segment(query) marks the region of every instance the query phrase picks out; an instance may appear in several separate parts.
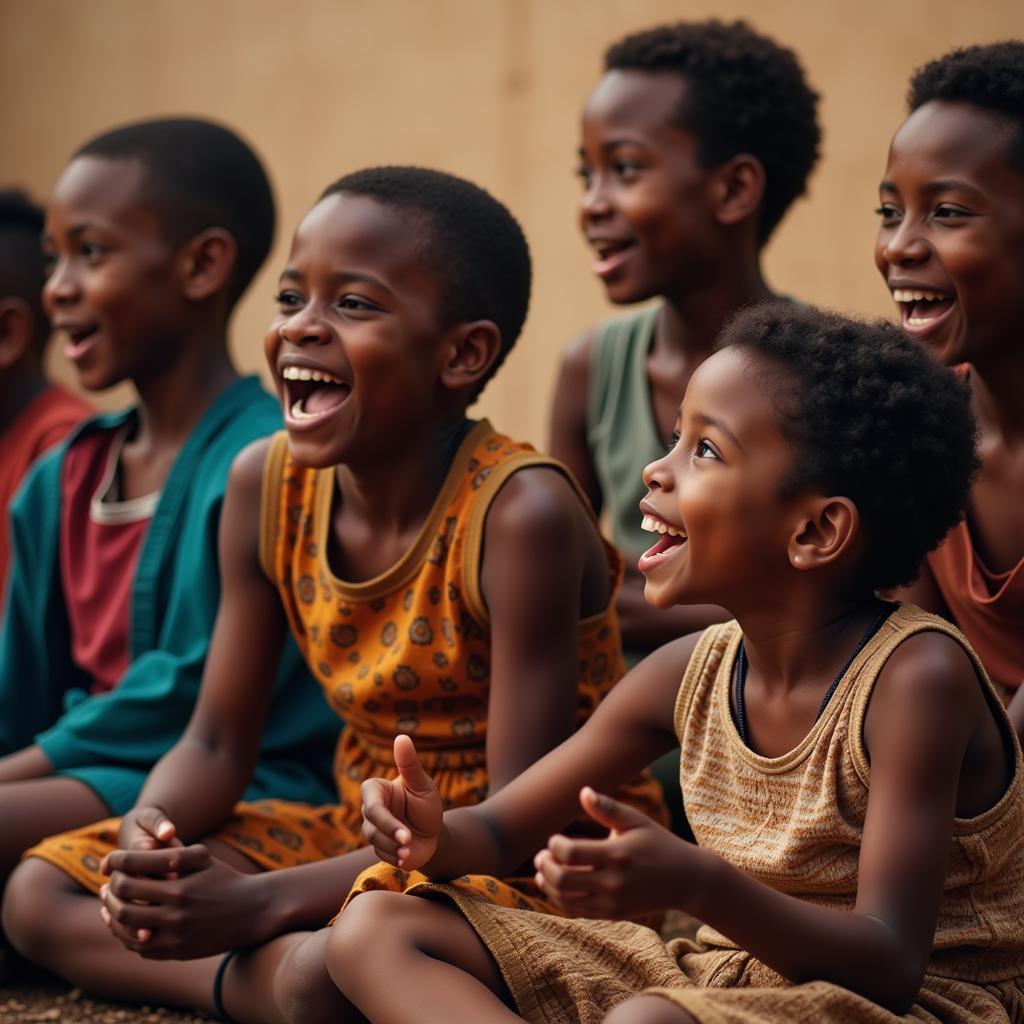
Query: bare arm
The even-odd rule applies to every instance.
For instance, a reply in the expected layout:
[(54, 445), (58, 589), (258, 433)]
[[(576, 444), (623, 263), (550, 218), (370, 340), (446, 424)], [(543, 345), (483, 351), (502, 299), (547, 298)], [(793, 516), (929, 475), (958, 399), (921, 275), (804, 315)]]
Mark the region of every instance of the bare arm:
[(38, 745), (34, 744), (23, 749), (0, 758), (0, 784), (47, 777), (53, 773), (53, 766), (44, 751)]
[(592, 329), (573, 339), (565, 351), (556, 385), (550, 420), (549, 452), (569, 468), (587, 496), (596, 515), (600, 515), (603, 505), (601, 490), (592, 459), (587, 437), (587, 410), (590, 366), (593, 351), (597, 341), (597, 329)]

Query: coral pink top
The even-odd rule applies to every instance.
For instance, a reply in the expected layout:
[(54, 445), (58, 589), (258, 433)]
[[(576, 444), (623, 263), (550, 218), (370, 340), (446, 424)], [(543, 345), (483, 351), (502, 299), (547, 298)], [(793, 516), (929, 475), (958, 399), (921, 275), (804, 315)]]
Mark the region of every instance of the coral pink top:
[(51, 386), (38, 395), (21, 413), (0, 437), (0, 537), (0, 611), (4, 600), (2, 586), (6, 576), (10, 556), (7, 509), (32, 463), (42, 454), (63, 439), (74, 425), (92, 414), (91, 408), (77, 396), (58, 386)]

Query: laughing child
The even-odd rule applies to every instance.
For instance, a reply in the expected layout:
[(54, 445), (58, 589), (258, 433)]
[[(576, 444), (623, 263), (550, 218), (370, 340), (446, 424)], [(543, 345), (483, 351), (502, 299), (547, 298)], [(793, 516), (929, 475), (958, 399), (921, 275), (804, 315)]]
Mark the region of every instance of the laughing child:
[(972, 488), (967, 515), (931, 555), (908, 598), (956, 623), (970, 640), (1003, 698), (1009, 702), (1018, 733), (1024, 733), (1024, 549), (1024, 352), (1020, 343), (1020, 325), (1024, 317), (1024, 42), (1012, 41), (954, 51), (924, 66), (911, 78), (908, 118), (893, 138), (880, 195), (881, 220), (875, 259), (900, 309), (903, 329), (949, 366), (959, 366), (967, 376), (980, 437), (981, 471)]
[[(280, 424), (279, 410), (254, 377), (239, 379), (227, 353), (227, 325), (233, 307), (268, 254), (275, 214), (269, 182), (256, 155), (228, 129), (198, 120), (158, 120), (131, 125), (102, 134), (79, 149), (61, 176), (47, 205), (43, 242), (49, 269), (42, 301), (84, 388), (96, 392), (127, 380), (135, 386), (139, 402), (122, 414), (93, 419), (36, 466), (12, 507), (12, 569), (0, 642), (0, 875), (4, 880), (25, 849), (49, 835), (132, 808), (149, 770), (180, 737), (196, 700), (220, 593), (215, 543), (230, 462), (240, 449)], [(293, 648), (282, 660), (275, 705), (251, 795), (322, 799), (331, 792), (329, 752), (338, 727)]]
[[(236, 461), (226, 499), (220, 551), (224, 596), (197, 711), (183, 739), (158, 765), (117, 833), (117, 822), (57, 838), (37, 847), (9, 883), (4, 924), (20, 950), (82, 987), (124, 1000), (183, 1004), (243, 1021), (319, 1021), (337, 994), (325, 968), (326, 928), (358, 874), (377, 860), (361, 833), (360, 782), (393, 769), (390, 748), (399, 732), (416, 735), (447, 807), (473, 805), (499, 789), (574, 731), (623, 672), (613, 598), (621, 566), (564, 468), (465, 413), (512, 347), (526, 315), (532, 271), (520, 226), (500, 203), (472, 184), (439, 172), (396, 166), (353, 173), (328, 188), (296, 230), (265, 347), (281, 397), (288, 433), (249, 448)], [(235, 806), (252, 771), (276, 661), (290, 631), (344, 723), (335, 761), (340, 804), (326, 807), (268, 802)], [(517, 885), (492, 882), (480, 895), (512, 905), (545, 907), (527, 872)], [(625, 787), (633, 806), (660, 813), (654, 781), (639, 778)], [(392, 871), (377, 880), (401, 890), (402, 877)]]
[(43, 370), (43, 352), (51, 330), (40, 299), (45, 276), (41, 240), (45, 213), (19, 191), (0, 191), (0, 616), (3, 611), (3, 587), (7, 577), (9, 554), (7, 509), (33, 461), (61, 440), (75, 424), (92, 413), (88, 405), (74, 394), (46, 379)]
[[(363, 788), (366, 831), (381, 858), (413, 874), (423, 898), (369, 891), (359, 882), (328, 943), (328, 970), (355, 1008), (376, 1024), (449, 1021), (641, 1024), (766, 1024), (821, 1020), (895, 1024), (904, 1016), (953, 1024), (1018, 1019), (1024, 993), (1024, 765), (1012, 728), (979, 660), (953, 625), (914, 607), (879, 601), (875, 589), (905, 582), (963, 512), (975, 460), (970, 413), (962, 384), (893, 326), (860, 324), (818, 311), (776, 305), (740, 313), (722, 335), (725, 346), (694, 372), (680, 409), (673, 450), (645, 469), (644, 527), (661, 536), (639, 561), (652, 604), (710, 602), (729, 608), (737, 619), (667, 644), (633, 671), (577, 734), (479, 807), (446, 813), (407, 736), (395, 741), (399, 781), (370, 780)], [(681, 785), (699, 846), (689, 844), (603, 794), (677, 739), (682, 744)], [(540, 889), (577, 920), (492, 906), (445, 880), (470, 872), (498, 874), (539, 849), (534, 861)], [(670, 941), (623, 919), (657, 907), (677, 907), (706, 922), (695, 941)], [(555, 834), (580, 806), (612, 835), (599, 841)], [(336, 1020), (352, 1019), (352, 1005), (338, 1001)]]

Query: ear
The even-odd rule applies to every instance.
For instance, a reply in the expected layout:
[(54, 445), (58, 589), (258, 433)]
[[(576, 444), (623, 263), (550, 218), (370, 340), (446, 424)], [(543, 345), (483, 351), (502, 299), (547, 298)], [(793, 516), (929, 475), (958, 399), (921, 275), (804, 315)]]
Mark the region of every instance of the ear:
[(179, 262), (183, 291), (186, 297), (195, 301), (201, 301), (211, 298), (227, 286), (236, 267), (237, 257), (237, 244), (231, 233), (221, 228), (210, 228), (194, 236), (182, 248)]
[(765, 187), (765, 172), (760, 160), (751, 154), (742, 153), (734, 156), (716, 169), (713, 191), (715, 215), (719, 223), (726, 225), (734, 225), (756, 216), (763, 199)]
[(449, 334), (444, 347), (444, 361), (440, 378), (443, 385), (450, 390), (463, 390), (478, 384), (498, 358), (501, 351), (501, 333), (496, 324), (486, 319), (457, 325)]
[(816, 498), (802, 510), (803, 514), (791, 535), (787, 549), (790, 564), (797, 570), (810, 570), (832, 565), (859, 540), (859, 513), (855, 504), (849, 498), (832, 496)]
[(20, 298), (13, 295), (0, 299), (0, 370), (7, 371), (24, 357), (31, 347), (33, 338), (33, 313), (28, 304)]

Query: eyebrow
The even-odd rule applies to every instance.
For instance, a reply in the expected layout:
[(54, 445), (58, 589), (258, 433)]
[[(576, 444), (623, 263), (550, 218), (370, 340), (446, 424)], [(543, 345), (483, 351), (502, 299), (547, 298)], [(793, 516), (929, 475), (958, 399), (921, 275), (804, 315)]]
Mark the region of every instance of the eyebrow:
[[(932, 194), (953, 191), (965, 192), (975, 196), (981, 197), (982, 193), (975, 187), (964, 181), (957, 179), (942, 179), (930, 182), (922, 188), (925, 193)], [(896, 193), (900, 192), (895, 184), (884, 179), (879, 186), (879, 190)]]
[[(336, 283), (363, 283), (380, 289), (391, 295), (394, 291), (378, 278), (368, 274), (352, 271), (346, 271), (332, 275), (332, 281)], [(279, 279), (299, 282), (304, 281), (304, 275), (294, 268), (286, 268), (281, 274)]]
[(702, 425), (715, 427), (728, 437), (739, 450), (744, 451), (744, 447), (732, 431), (726, 425), (723, 421), (715, 417), (705, 414), (697, 413), (692, 417), (696, 422)]

